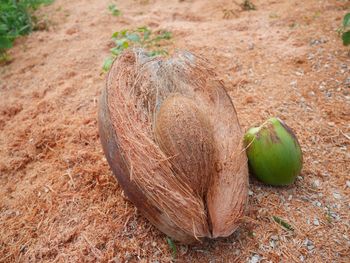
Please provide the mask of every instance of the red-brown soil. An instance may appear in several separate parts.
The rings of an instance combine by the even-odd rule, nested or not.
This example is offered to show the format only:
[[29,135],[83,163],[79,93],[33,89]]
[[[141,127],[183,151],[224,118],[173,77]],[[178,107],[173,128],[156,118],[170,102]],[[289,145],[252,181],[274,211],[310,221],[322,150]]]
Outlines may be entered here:
[[[336,31],[350,5],[349,1],[323,0],[296,1],[255,0],[257,10],[245,11],[233,1],[224,0],[214,1],[187,0],[183,1],[140,0],[119,1],[115,3],[123,14],[119,17],[112,16],[107,8],[111,1],[82,0],[78,1],[56,0],[53,4],[39,10],[39,15],[46,15],[49,22],[49,30],[35,32],[29,36],[18,40],[10,53],[14,61],[0,67],[0,262],[168,262],[174,260],[165,236],[144,219],[124,196],[122,190],[114,179],[102,152],[97,127],[97,109],[100,92],[105,82],[105,75],[101,74],[102,62],[109,52],[112,32],[145,25],[155,30],[165,29],[173,33],[171,49],[186,49],[206,57],[215,65],[236,107],[241,124],[244,129],[277,115],[295,130],[304,154],[304,165],[302,173],[293,186],[281,188],[265,186],[251,178],[249,208],[241,226],[232,237],[209,241],[193,246],[177,245],[176,262],[259,262],[340,262],[350,262],[350,65],[349,48],[343,47]],[[294,231],[286,230],[272,219],[276,215],[292,225]]]

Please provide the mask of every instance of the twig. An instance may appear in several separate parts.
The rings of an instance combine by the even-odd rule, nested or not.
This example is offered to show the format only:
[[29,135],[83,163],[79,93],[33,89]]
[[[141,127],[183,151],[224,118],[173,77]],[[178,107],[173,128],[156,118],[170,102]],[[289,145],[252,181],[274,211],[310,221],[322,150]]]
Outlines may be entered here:
[[349,140],[350,140],[350,137],[346,134],[342,132],[344,131],[341,130],[339,130],[343,136]]

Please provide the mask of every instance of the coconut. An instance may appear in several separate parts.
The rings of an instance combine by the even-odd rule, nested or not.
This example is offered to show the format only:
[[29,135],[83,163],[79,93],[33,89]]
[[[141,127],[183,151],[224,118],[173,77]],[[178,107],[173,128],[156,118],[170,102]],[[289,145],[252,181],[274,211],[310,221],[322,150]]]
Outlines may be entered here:
[[249,167],[252,173],[261,181],[270,185],[288,185],[293,183],[298,174],[299,175],[302,168],[302,152],[297,138],[292,130],[283,121],[278,118],[269,118],[264,124],[259,127],[250,128],[246,133],[244,137],[245,144],[247,148],[247,154],[249,162]]
[[218,78],[210,64],[204,59],[187,52],[180,52],[168,59],[157,57],[150,58],[145,51],[138,49],[126,51],[115,60],[108,75],[106,85],[103,90],[99,105],[99,131],[104,153],[113,172],[126,195],[149,221],[168,236],[183,243],[190,243],[206,238],[227,237],[238,227],[245,210],[248,194],[248,171],[246,155],[244,151],[243,136],[232,101],[228,95],[223,84]]
[[[181,95],[174,95],[167,98],[162,104],[156,115],[155,128],[155,137],[161,149],[168,157],[177,176],[183,176],[182,181],[188,181],[190,188],[194,189],[195,193],[201,197],[205,197],[211,178],[215,173],[214,165],[216,160],[214,139],[213,135],[213,131],[210,123],[204,112],[197,106],[194,100]],[[196,127],[196,129],[190,128],[191,127]]]

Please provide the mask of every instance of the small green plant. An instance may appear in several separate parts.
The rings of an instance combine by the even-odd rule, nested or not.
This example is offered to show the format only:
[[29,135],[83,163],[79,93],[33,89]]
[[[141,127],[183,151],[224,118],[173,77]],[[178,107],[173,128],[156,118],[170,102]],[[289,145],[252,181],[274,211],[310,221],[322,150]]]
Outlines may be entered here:
[[279,217],[278,216],[274,216],[272,217],[275,222],[279,224],[286,229],[292,231],[294,231],[294,228],[288,223]]
[[333,219],[330,212],[329,207],[328,209],[325,213],[325,216],[328,223],[331,224],[333,220]]
[[111,4],[108,6],[108,10],[110,11],[113,16],[119,16],[121,15],[121,11],[118,9],[117,8],[115,4]]
[[224,9],[222,10],[223,14],[223,18],[226,19],[231,19],[233,17],[237,17],[237,15],[233,9]]
[[346,46],[350,45],[350,13],[348,13],[344,16],[342,25],[340,29],[339,30],[339,34],[340,32],[343,42],[343,44]]
[[247,11],[252,10],[256,10],[256,6],[249,0],[244,0],[242,4],[242,9]]
[[1,0],[0,3],[0,61],[5,61],[10,60],[9,56],[7,55],[6,50],[12,47],[15,39],[20,36],[28,34],[35,28],[35,22],[38,20],[33,16],[32,12],[36,10],[40,5],[47,4],[51,3],[54,0]]
[[166,240],[170,248],[172,253],[172,257],[175,259],[177,255],[177,249],[175,244],[171,238],[167,237]]
[[130,47],[140,47],[145,48],[148,52],[148,56],[166,55],[168,54],[167,50],[161,47],[162,44],[166,44],[172,37],[171,32],[166,31],[152,32],[149,28],[145,27],[140,27],[134,30],[124,30],[116,32],[112,35],[112,39],[115,45],[111,50],[110,48],[111,54],[104,62],[103,67],[103,71],[107,72],[110,68],[114,59],[119,56],[122,51]]

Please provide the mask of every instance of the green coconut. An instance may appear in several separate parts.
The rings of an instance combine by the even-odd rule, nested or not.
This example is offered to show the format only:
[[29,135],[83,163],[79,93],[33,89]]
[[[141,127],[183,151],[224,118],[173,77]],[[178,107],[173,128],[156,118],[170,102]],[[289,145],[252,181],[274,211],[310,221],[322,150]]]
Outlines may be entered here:
[[302,152],[298,141],[294,133],[283,121],[278,118],[271,118],[259,127],[250,128],[246,133],[244,137],[244,141],[248,158],[249,166],[250,171],[261,181],[269,185],[280,186],[292,184],[300,173],[302,166]]

